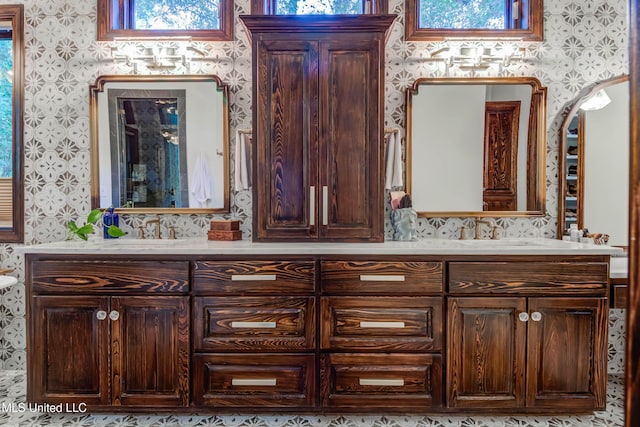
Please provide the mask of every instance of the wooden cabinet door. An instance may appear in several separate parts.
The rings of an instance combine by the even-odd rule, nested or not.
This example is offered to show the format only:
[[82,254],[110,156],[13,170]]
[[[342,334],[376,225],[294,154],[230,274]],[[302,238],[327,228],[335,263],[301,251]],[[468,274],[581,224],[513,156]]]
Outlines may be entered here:
[[347,34],[337,35],[330,41],[323,40],[320,44],[319,84],[320,90],[320,140],[321,220],[320,237],[328,239],[349,239],[381,241],[383,237],[383,187],[381,165],[382,117],[383,109],[380,104],[382,81],[382,72],[380,39],[382,34]]
[[525,399],[525,367],[527,323],[519,320],[519,315],[526,312],[526,298],[464,297],[462,298],[450,298],[448,302],[448,341],[447,384],[448,406],[458,408],[491,408],[502,409],[523,407]]
[[189,318],[188,297],[166,296],[155,297],[146,296],[142,297],[112,297],[112,309],[109,316],[112,323],[112,359],[113,405],[160,406],[189,406]]
[[543,409],[603,410],[606,402],[607,370],[607,302],[605,298],[531,298],[529,302],[530,319],[528,329],[527,406]]
[[317,96],[317,42],[293,39],[290,35],[284,39],[281,33],[278,39],[265,38],[259,41],[254,59],[257,63],[254,93],[254,113],[256,153],[256,178],[254,194],[259,195],[254,200],[254,225],[255,240],[317,238],[318,175],[317,168],[318,101]]
[[109,307],[109,297],[78,296],[32,296],[31,301],[28,362],[28,401],[40,403],[85,403],[89,405],[105,405],[110,403],[109,376],[109,321],[107,315]]

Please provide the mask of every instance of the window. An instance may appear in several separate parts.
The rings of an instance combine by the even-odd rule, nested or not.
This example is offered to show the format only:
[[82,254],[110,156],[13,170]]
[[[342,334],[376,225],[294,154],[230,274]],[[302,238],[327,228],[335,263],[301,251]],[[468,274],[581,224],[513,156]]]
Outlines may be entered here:
[[23,109],[24,39],[23,18],[24,14],[22,5],[11,5],[9,6],[0,6],[0,242],[21,243],[24,237],[23,147],[22,143],[23,121]]
[[233,39],[233,0],[98,0],[98,40],[112,40],[118,37],[162,37],[183,36],[198,40],[220,41]]
[[543,0],[406,0],[406,40],[442,40],[448,38],[479,38],[483,37],[500,38],[515,38],[534,41],[543,41]]
[[387,0],[252,0],[252,14],[304,15],[313,14],[342,15],[340,14],[381,14],[386,13],[388,6]]

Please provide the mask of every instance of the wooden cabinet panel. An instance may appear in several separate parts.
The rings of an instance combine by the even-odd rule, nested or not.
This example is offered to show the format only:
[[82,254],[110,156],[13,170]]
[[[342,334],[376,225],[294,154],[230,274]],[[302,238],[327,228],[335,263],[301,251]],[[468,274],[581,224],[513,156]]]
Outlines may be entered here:
[[519,313],[526,313],[526,299],[509,297],[494,298],[488,297],[475,297],[473,298],[450,298],[448,302],[448,314],[447,345],[448,349],[447,370],[447,392],[448,406],[458,408],[516,408],[524,406],[525,396],[526,323],[519,320]]
[[315,261],[248,261],[238,260],[236,261],[195,261],[194,266],[194,282],[193,287],[194,291],[200,294],[220,295],[237,294],[275,294],[279,295],[283,293],[292,294],[309,294],[315,292]]
[[[189,297],[128,297],[112,298],[112,312],[109,314],[113,323],[112,327],[112,374],[114,381],[113,405],[165,406],[189,406]],[[111,316],[111,313],[119,313],[117,318]]]
[[89,405],[100,405],[109,404],[111,397],[109,371],[110,337],[108,320],[99,320],[98,312],[106,314],[109,309],[109,301],[108,297],[86,296],[33,296],[31,300],[31,306],[28,360],[27,397],[29,402],[58,404],[59,403],[85,403]]
[[528,335],[527,406],[543,409],[558,408],[576,410],[604,410],[606,402],[607,368],[607,302],[605,298],[531,298],[529,302],[530,321],[528,327]]
[[569,292],[573,295],[599,295],[606,296],[608,283],[608,264],[593,262],[453,262],[449,263],[449,293],[515,293],[519,294],[541,292],[545,294],[560,294]]
[[193,399],[195,406],[234,408],[258,407],[279,408],[293,407],[309,409],[315,407],[316,394],[315,355],[295,354],[194,354]]
[[196,351],[250,350],[264,351],[313,350],[315,346],[316,305],[314,297],[283,297],[194,297],[194,344]]
[[442,341],[442,297],[413,297],[409,298],[395,297],[323,297],[321,301],[321,349],[363,351],[437,351],[441,349]]
[[323,406],[329,408],[347,408],[358,411],[380,408],[392,411],[421,410],[440,407],[442,402],[442,371],[440,355],[392,354],[323,354],[321,358],[321,397]]
[[368,261],[344,261],[322,260],[321,265],[321,274],[322,292],[329,294],[355,294],[359,295],[366,294],[392,294],[403,295],[440,293],[443,289],[443,267],[441,262],[390,262]]
[[85,292],[93,293],[114,294],[136,292],[164,292],[181,293],[188,292],[189,280],[189,261],[83,261],[65,260],[61,261],[47,260],[39,260],[30,264],[32,290],[38,294],[73,293]]

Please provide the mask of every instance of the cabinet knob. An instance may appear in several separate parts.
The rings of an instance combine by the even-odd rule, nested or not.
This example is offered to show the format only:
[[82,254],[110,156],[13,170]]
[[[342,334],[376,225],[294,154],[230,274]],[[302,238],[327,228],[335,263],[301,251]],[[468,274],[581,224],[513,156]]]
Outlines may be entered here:
[[109,314],[109,318],[113,321],[115,321],[119,319],[119,312],[115,310],[112,310]]
[[98,320],[102,320],[106,319],[107,315],[107,312],[103,310],[98,310],[96,313],[96,317]]
[[525,322],[527,322],[529,319],[529,315],[525,312],[521,312],[518,317],[520,321]]
[[536,322],[541,321],[542,317],[542,314],[539,312],[533,312],[531,315],[531,319]]

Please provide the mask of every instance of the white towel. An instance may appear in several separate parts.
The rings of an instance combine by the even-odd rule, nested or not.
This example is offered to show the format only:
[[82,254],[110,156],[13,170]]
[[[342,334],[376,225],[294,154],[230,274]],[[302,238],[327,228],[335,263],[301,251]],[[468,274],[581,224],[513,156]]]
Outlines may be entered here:
[[191,185],[190,189],[196,200],[201,205],[198,207],[207,207],[207,202],[211,197],[212,192],[211,187],[211,181],[204,155],[202,153],[197,157],[191,179]]
[[385,189],[389,190],[395,187],[404,187],[403,178],[402,147],[398,131],[394,131],[389,134],[385,155],[386,159]]
[[250,172],[251,168],[251,135],[244,132],[237,132],[236,136],[235,159],[234,184],[235,190],[236,191],[246,190],[250,188],[251,184]]

